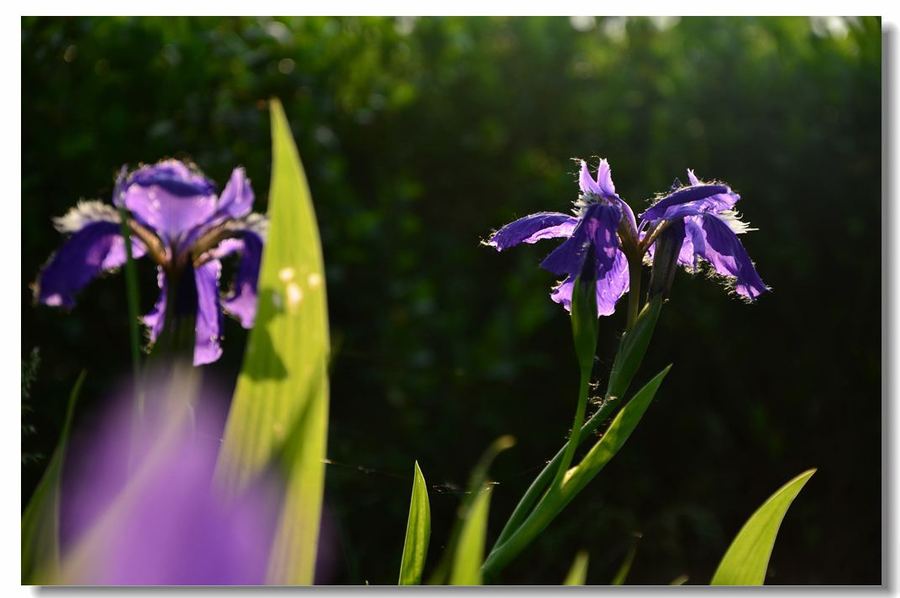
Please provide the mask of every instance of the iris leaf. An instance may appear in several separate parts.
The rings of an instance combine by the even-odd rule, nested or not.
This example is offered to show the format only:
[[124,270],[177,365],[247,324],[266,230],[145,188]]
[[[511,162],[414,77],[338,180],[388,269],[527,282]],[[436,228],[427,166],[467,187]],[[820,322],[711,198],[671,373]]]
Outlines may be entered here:
[[633,564],[636,555],[640,537],[638,535],[632,543],[619,569],[611,582],[611,585],[624,585]]
[[59,530],[59,517],[60,489],[66,451],[75,409],[86,374],[83,370],[71,390],[64,422],[59,441],[45,472],[34,492],[22,518],[21,526],[21,583],[26,584],[47,584],[58,578],[60,569]]
[[489,469],[494,460],[499,454],[515,445],[515,440],[512,436],[506,435],[496,439],[482,455],[470,475],[466,495],[459,507],[456,520],[441,558],[427,582],[432,585],[439,585],[447,583],[456,554],[458,541],[475,501],[480,495],[482,489],[488,481]]
[[483,560],[487,527],[490,500],[492,487],[486,484],[478,493],[473,502],[464,521],[456,548],[450,578],[450,585],[482,585],[481,566]]
[[579,551],[576,556],[570,569],[566,577],[563,585],[574,585],[579,586],[585,584],[589,560],[589,554],[585,551]]
[[782,521],[789,507],[816,470],[811,469],[802,473],[788,482],[767,499],[750,517],[739,532],[726,552],[711,581],[711,585],[763,585],[772,550]]
[[234,495],[253,483],[271,466],[280,466],[285,482],[285,493],[270,560],[267,582],[278,584],[313,584],[324,485],[328,407],[327,361],[329,356],[329,337],[324,266],[315,214],[304,171],[281,104],[275,99],[270,102],[273,147],[273,162],[268,208],[269,226],[261,264],[256,321],[252,329],[227,422],[216,478],[225,495]]
[[537,537],[562,510],[597,474],[617,453],[625,443],[638,424],[672,365],[665,368],[636,393],[632,399],[620,410],[602,437],[576,466],[567,471],[562,486],[551,486],[528,516],[504,542],[495,544],[482,568],[483,575],[491,579]]
[[431,530],[430,521],[430,506],[426,483],[418,463],[414,464],[414,475],[405,540],[400,569],[399,585],[417,585],[421,582],[422,574],[426,560]]

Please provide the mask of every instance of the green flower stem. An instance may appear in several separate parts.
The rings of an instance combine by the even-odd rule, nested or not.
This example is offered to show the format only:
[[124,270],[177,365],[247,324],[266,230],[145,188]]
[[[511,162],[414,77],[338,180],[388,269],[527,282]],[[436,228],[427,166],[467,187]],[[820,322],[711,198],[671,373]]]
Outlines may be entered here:
[[[607,421],[622,403],[616,399],[623,396],[630,384],[648,348],[662,305],[662,299],[657,297],[650,301],[639,314],[635,326],[622,337],[610,374],[604,400],[599,409],[580,428],[575,446],[582,444],[602,424]],[[567,471],[561,467],[564,456],[572,443],[567,443],[542,470],[525,492],[501,532],[492,549],[491,554],[498,550],[523,524],[534,510],[540,498],[550,485],[553,478],[560,471]]]
[[126,257],[126,262],[124,267],[129,323],[130,346],[134,384],[135,402],[134,413],[135,421],[140,422],[143,416],[144,406],[144,399],[140,381],[140,335],[138,322],[139,298],[136,267],[133,257],[131,239],[131,231],[128,221],[128,215],[124,208],[119,208],[121,232],[124,242]]
[[[535,479],[523,495],[503,529],[492,550],[504,543],[520,526],[549,485],[555,472],[560,470],[560,464],[569,445],[562,447]],[[617,406],[617,401],[605,401],[580,429],[578,437],[577,445],[581,444],[603,423],[610,417]]]
[[561,486],[566,473],[573,460],[575,451],[580,441],[580,429],[584,422],[589,388],[591,369],[582,368],[580,376],[579,393],[577,405],[569,439],[565,446],[563,455],[551,487],[556,487]]
[[642,260],[639,254],[632,254],[628,256],[629,278],[628,309],[626,331],[633,328],[637,320],[639,314],[641,303],[641,286]]

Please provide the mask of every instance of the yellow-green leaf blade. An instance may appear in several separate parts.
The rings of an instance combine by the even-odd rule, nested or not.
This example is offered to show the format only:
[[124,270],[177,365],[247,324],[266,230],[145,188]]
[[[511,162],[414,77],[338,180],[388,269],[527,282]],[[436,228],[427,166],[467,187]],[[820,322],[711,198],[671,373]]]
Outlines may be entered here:
[[457,544],[450,576],[450,585],[482,585],[481,567],[484,557],[485,540],[492,487],[487,484],[478,494],[471,507],[464,522]]
[[585,551],[579,551],[576,556],[570,569],[566,577],[563,585],[574,585],[579,586],[585,584],[587,574],[587,570],[589,562],[589,554]]
[[425,480],[417,461],[414,466],[414,477],[404,546],[401,561],[399,585],[417,585],[421,583],[430,537],[430,504]]
[[762,585],[764,580],[772,550],[782,521],[788,509],[796,497],[816,470],[810,469],[789,481],[766,500],[748,520],[737,535],[726,552],[713,577],[710,585]]
[[280,102],[271,101],[273,160],[268,210],[269,226],[262,259],[255,325],[251,333],[227,423],[217,475],[220,486],[229,494],[237,493],[255,481],[272,464],[280,465],[285,478],[285,494],[269,567],[268,582],[282,584],[312,584],[325,476],[324,464],[327,436],[328,398],[327,361],[330,352],[324,266],[314,210],[304,171]]
[[75,409],[86,372],[82,371],[71,391],[64,422],[59,441],[45,472],[36,488],[22,517],[21,526],[21,583],[26,584],[42,584],[53,583],[58,576],[60,568],[59,533],[59,519],[60,485],[66,451]]

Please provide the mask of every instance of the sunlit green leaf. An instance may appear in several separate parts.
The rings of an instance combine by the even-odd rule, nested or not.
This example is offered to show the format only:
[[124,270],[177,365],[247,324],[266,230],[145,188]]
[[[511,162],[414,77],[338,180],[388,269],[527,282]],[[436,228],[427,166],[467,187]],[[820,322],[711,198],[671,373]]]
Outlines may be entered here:
[[249,339],[226,428],[217,478],[226,493],[236,493],[255,481],[270,465],[280,464],[287,484],[269,568],[268,582],[283,584],[312,584],[313,578],[325,475],[324,464],[327,436],[328,397],[327,362],[330,353],[324,266],[315,215],[305,175],[281,104],[276,99],[271,102],[273,161],[268,210],[269,226],[262,259],[256,320]]
[[610,372],[606,396],[617,398],[624,396],[645,355],[657,323],[662,304],[662,298],[657,296],[648,303],[641,312],[632,329],[626,332],[622,338]]
[[515,439],[511,436],[505,435],[496,439],[482,455],[470,475],[466,494],[457,511],[457,517],[442,556],[429,579],[428,583],[432,585],[439,585],[448,583],[452,565],[456,554],[457,544],[463,527],[468,519],[468,515],[480,493],[482,489],[488,481],[488,475],[490,467],[497,455],[515,445]]
[[640,536],[636,536],[629,549],[623,561],[611,582],[611,585],[623,585],[625,582],[633,564],[637,551]]
[[430,506],[426,483],[418,463],[414,464],[414,478],[411,496],[405,541],[402,555],[399,581],[399,585],[416,585],[420,583],[427,555],[431,529],[430,520]]
[[564,585],[584,585],[586,580],[587,572],[589,561],[589,554],[585,551],[579,551],[576,556],[572,565],[565,579]]
[[484,555],[490,499],[492,489],[491,485],[486,485],[477,495],[464,521],[456,548],[454,560],[451,570],[450,579],[450,585],[482,585],[481,567]]
[[743,526],[726,552],[713,577],[710,585],[763,585],[770,557],[782,520],[793,501],[816,470],[810,469],[791,480],[779,489],[762,504]]
[[579,464],[568,471],[562,492],[567,498],[566,502],[583,489],[592,478],[612,459],[625,443],[638,424],[672,365],[666,367],[637,392],[631,400],[619,412],[599,441],[592,447]]
[[58,578],[60,567],[59,532],[59,519],[60,487],[64,463],[74,412],[86,373],[82,371],[71,391],[61,435],[44,475],[35,490],[23,515],[21,525],[21,580],[23,584],[47,584]]
[[638,424],[672,365],[665,368],[636,393],[632,399],[620,410],[602,437],[587,454],[578,465],[568,470],[561,486],[551,486],[528,516],[504,542],[496,544],[483,565],[482,573],[492,580],[501,569],[527,547],[620,450]]

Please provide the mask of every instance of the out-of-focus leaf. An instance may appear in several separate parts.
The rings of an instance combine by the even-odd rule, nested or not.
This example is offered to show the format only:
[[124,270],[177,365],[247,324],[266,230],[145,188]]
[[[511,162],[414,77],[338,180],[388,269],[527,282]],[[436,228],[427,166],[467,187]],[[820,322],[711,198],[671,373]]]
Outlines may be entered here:
[[285,479],[286,489],[270,562],[268,582],[280,584],[313,584],[325,473],[324,464],[327,436],[328,395],[327,362],[330,350],[324,268],[318,229],[308,185],[283,109],[277,99],[270,103],[272,124],[273,160],[268,210],[269,226],[262,259],[256,320],[251,332],[228,419],[218,470],[218,480],[226,494],[235,494],[259,477],[271,465],[280,463]]
[[482,585],[481,566],[483,561],[491,492],[493,487],[486,485],[478,493],[468,512],[462,528],[456,548],[450,578],[450,585]]
[[682,574],[677,577],[671,581],[668,585],[677,586],[684,585],[690,578],[686,575]]
[[563,585],[584,585],[586,580],[587,572],[589,561],[589,554],[585,551],[579,551],[576,556],[572,565],[566,577]]
[[449,540],[439,562],[428,581],[429,584],[438,585],[447,583],[455,557],[459,538],[463,527],[468,519],[468,515],[474,504],[488,480],[489,469],[497,455],[515,445],[515,440],[512,436],[506,435],[496,439],[482,455],[470,475],[467,494],[461,503],[457,513],[457,518],[452,529]]
[[619,569],[612,580],[610,585],[624,585],[633,563],[636,555],[640,537],[638,534],[634,539]]
[[431,530],[430,519],[430,506],[426,483],[418,463],[414,464],[414,478],[410,503],[406,534],[400,568],[399,585],[417,585],[421,582],[422,574],[426,560]]
[[75,408],[86,373],[82,371],[71,390],[62,431],[56,448],[45,472],[34,492],[22,518],[21,527],[21,583],[26,584],[47,584],[58,578],[60,567],[59,534],[59,517],[60,487],[65,456]]
[[726,552],[711,581],[711,585],[763,585],[770,557],[782,520],[793,501],[816,470],[811,469],[802,473],[788,482],[767,499],[751,516],[739,532]]

